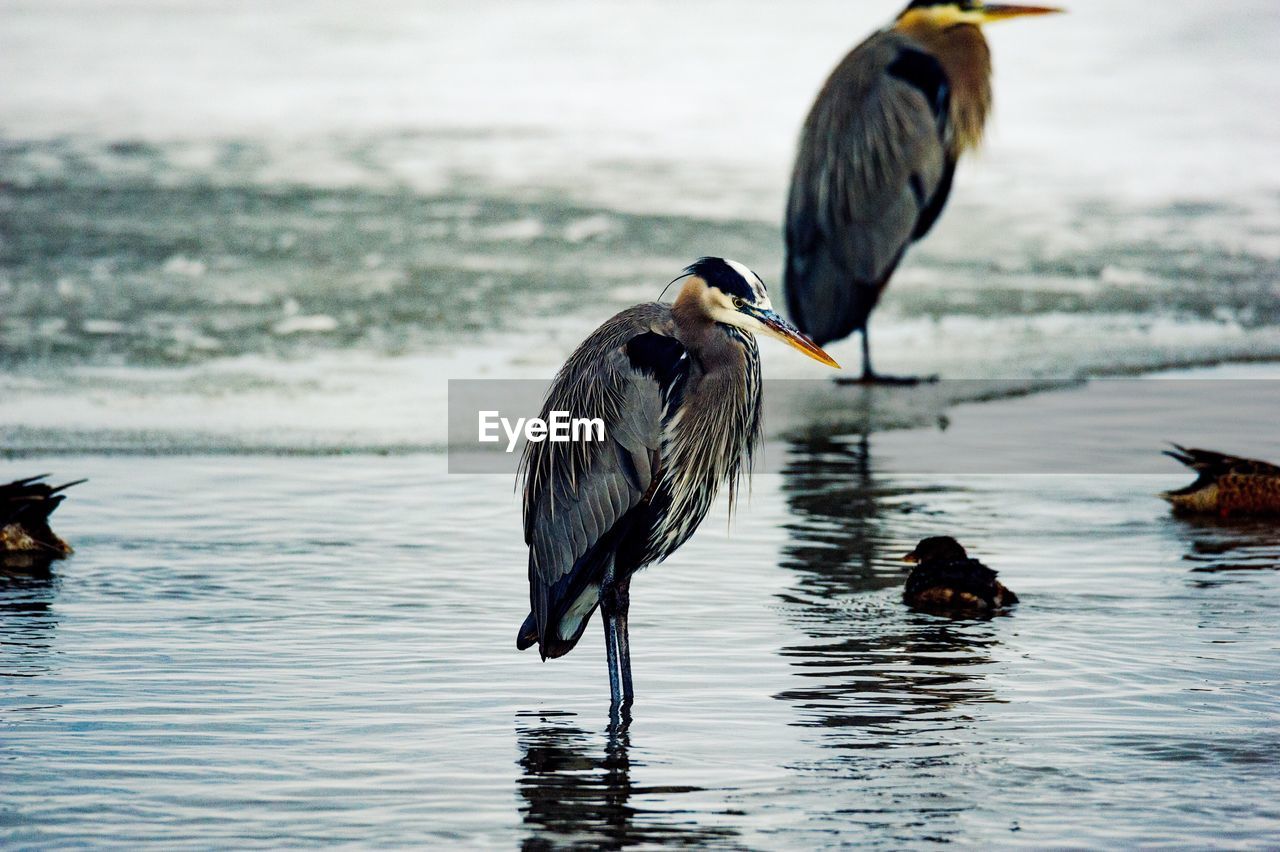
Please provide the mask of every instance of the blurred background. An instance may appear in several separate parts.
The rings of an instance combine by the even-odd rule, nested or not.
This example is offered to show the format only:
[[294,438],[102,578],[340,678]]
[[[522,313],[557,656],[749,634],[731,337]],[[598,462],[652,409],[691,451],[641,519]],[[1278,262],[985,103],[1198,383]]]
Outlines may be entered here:
[[[632,2],[623,7],[580,0],[502,3],[391,0],[370,6],[332,2],[3,0],[0,12],[0,440],[11,449],[437,448],[443,441],[444,378],[547,378],[577,341],[619,306],[652,298],[694,256],[717,253],[750,263],[780,293],[782,211],[797,130],[825,74],[852,45],[896,14],[897,2]],[[948,212],[928,239],[909,253],[873,322],[882,370],[1018,380],[1280,356],[1280,78],[1273,72],[1280,22],[1267,0],[1077,0],[1065,16],[991,26],[997,106],[985,150],[962,163]],[[767,377],[826,377],[765,345]],[[835,347],[836,358],[856,364],[856,338]]]

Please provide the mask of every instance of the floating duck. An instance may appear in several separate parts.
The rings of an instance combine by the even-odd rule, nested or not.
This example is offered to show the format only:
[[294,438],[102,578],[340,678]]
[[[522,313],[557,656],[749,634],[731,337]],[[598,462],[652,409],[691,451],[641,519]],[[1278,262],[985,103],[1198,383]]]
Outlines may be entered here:
[[916,564],[907,580],[903,600],[912,608],[935,613],[962,615],[988,615],[1019,602],[1017,596],[997,580],[997,572],[968,556],[964,548],[953,537],[941,536],[922,539],[914,550],[904,556],[902,560]]
[[1173,443],[1174,450],[1165,450],[1165,454],[1177,460],[1197,472],[1198,478],[1188,486],[1159,494],[1178,512],[1216,514],[1223,518],[1233,515],[1280,515],[1280,467],[1263,461],[1234,456],[1208,450],[1186,448]]
[[14,557],[31,556],[49,559],[61,559],[72,553],[73,549],[50,529],[48,518],[65,497],[60,492],[86,480],[81,480],[54,487],[41,481],[46,475],[42,475],[0,485],[0,561]]

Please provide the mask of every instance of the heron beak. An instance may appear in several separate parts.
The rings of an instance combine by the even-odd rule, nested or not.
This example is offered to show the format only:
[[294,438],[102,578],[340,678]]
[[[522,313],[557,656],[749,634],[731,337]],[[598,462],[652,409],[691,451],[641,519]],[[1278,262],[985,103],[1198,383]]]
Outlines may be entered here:
[[1066,11],[1060,8],[1022,5],[986,4],[980,10],[983,23],[990,23],[1025,16],[1061,13]]
[[761,311],[756,315],[769,334],[805,354],[811,358],[833,368],[841,369],[841,365],[808,337],[782,318],[777,312],[771,311]]

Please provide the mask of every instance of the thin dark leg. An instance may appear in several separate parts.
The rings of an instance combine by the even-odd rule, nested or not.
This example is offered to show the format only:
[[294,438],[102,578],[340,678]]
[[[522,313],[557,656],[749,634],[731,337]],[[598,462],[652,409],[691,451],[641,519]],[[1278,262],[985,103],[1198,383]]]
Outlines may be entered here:
[[618,667],[621,676],[624,706],[630,706],[634,699],[634,693],[631,670],[629,644],[628,616],[629,610],[629,577],[614,585],[614,602],[616,614],[618,650]]
[[629,577],[615,582],[612,567],[606,573],[601,586],[600,601],[605,627],[606,648],[609,668],[611,696],[611,720],[616,723],[629,721],[629,710],[634,696],[630,668],[628,627],[629,593]]
[[[614,579],[614,566],[610,562],[605,571],[600,588],[600,605],[604,627],[607,661],[609,673],[611,700],[611,715],[615,714],[623,699],[620,675],[619,656],[620,645],[619,636],[619,628]],[[625,630],[625,621],[621,627]]]
[[920,383],[932,383],[938,380],[937,375],[923,376],[896,376],[879,374],[874,369],[871,362],[868,327],[864,326],[861,330],[863,371],[859,379],[849,379],[837,378],[836,383],[841,384],[847,384],[909,386],[916,385]]
[[607,609],[602,607],[611,698],[611,708],[615,709],[621,705],[623,699],[619,670],[619,662],[618,619]]
[[872,366],[870,351],[868,326],[864,324],[861,333],[862,355],[862,377],[864,381],[874,378],[876,374]]

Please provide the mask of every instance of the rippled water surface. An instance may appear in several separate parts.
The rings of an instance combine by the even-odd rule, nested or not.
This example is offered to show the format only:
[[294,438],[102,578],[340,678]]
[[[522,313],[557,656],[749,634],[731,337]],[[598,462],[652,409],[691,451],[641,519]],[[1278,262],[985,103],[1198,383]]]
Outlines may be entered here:
[[[1033,398],[956,406],[1091,376],[1280,358],[1280,75],[1274,72],[1280,21],[1270,0],[1111,0],[1069,0],[1070,14],[991,28],[997,109],[984,152],[963,161],[946,215],[900,268],[872,322],[878,368],[958,379],[908,393],[834,389],[825,370],[772,343],[761,347],[770,400],[768,461],[731,526],[722,504],[687,547],[635,581],[632,626],[638,701],[630,728],[609,733],[599,628],[569,657],[544,664],[512,647],[528,593],[511,476],[446,474],[447,379],[547,380],[575,344],[617,308],[651,298],[697,255],[730,255],[760,271],[780,305],[781,215],[797,127],[822,79],[848,47],[894,14],[902,2],[631,1],[623,11],[587,0],[489,5],[457,0],[389,0],[370,10],[350,4],[0,0],[0,482],[48,470],[65,480],[88,476],[54,518],[79,552],[46,574],[0,572],[0,845],[479,847],[686,845],[732,848],[900,847],[949,840],[972,846],[1280,845],[1280,535],[1274,525],[1177,521],[1152,493],[1188,480],[1155,452],[1167,438],[1280,460],[1273,367],[1210,369],[1189,383],[1073,387]],[[904,610],[898,557],[924,534],[954,533],[1023,597],[1010,616],[956,623]],[[857,340],[832,348],[852,368]]]
[[[71,843],[245,845],[346,842],[383,846],[455,841],[478,846],[665,843],[798,849],[857,842],[888,847],[942,839],[984,845],[1270,844],[1280,839],[1279,696],[1280,535],[1274,526],[1177,521],[1152,494],[1180,476],[904,476],[877,472],[875,439],[787,447],[783,473],[756,476],[750,501],[727,532],[722,506],[687,547],[635,583],[632,629],[639,699],[628,731],[609,734],[602,644],[594,627],[570,657],[544,664],[512,647],[526,597],[516,508],[508,477],[443,475],[441,457],[75,459],[76,472],[92,478],[56,516],[80,552],[45,575],[0,577],[1,836],[11,845]],[[895,558],[924,534],[956,532],[1024,599],[1011,616],[955,622],[908,611],[899,602],[903,575]],[[28,460],[23,466],[67,468],[66,460]]]
[[[0,440],[8,450],[425,450],[443,445],[444,378],[547,378],[584,334],[619,307],[652,298],[691,260],[706,253],[737,258],[761,272],[781,305],[782,211],[798,127],[820,83],[844,51],[897,12],[901,0],[791,4],[716,0],[692,6],[637,0],[620,16],[586,0],[487,7],[457,0],[390,0],[368,14],[347,5],[288,0],[253,8],[211,0],[156,6],[113,0],[0,0],[0,144]],[[872,323],[879,366],[890,372],[942,373],[946,378],[1025,380],[1280,356],[1280,123],[1267,105],[1280,101],[1273,54],[1280,22],[1267,0],[1165,0],[1155,16],[1147,0],[1072,0],[1069,14],[990,27],[997,107],[984,150],[962,162],[948,210],[929,237],[908,254]],[[815,378],[818,367],[765,347],[767,378]],[[857,340],[832,347],[841,363],[857,364]]]

